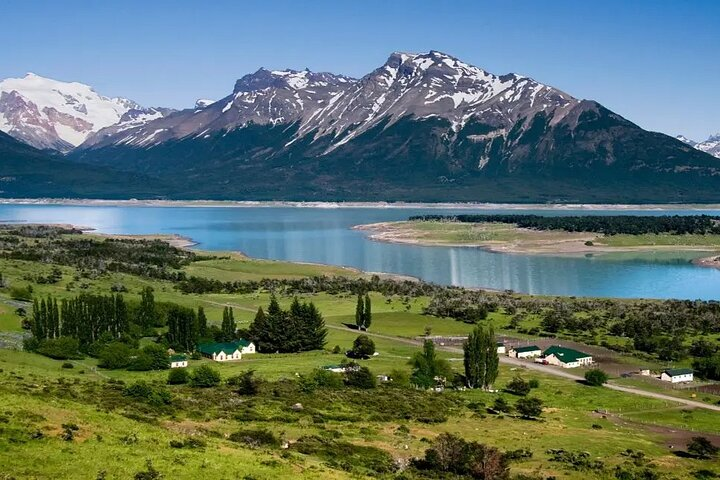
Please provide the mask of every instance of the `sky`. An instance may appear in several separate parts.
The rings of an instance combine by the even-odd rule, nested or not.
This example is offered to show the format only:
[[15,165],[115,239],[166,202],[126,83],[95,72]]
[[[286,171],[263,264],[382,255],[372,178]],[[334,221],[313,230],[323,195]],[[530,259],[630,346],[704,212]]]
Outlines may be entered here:
[[511,72],[526,75],[578,97],[595,100],[646,129],[703,140],[720,129],[720,1],[606,0],[599,2],[568,0],[497,0],[453,1],[395,0],[331,1],[131,0],[99,2],[94,0],[1,0],[0,10],[3,20],[0,32],[0,78],[23,76],[27,71],[60,80],[86,82],[102,95],[127,97],[145,106],[191,107],[198,98],[219,99],[231,93],[235,80],[258,69],[306,68],[360,77],[383,64],[392,51],[422,52],[440,50],[498,75]]

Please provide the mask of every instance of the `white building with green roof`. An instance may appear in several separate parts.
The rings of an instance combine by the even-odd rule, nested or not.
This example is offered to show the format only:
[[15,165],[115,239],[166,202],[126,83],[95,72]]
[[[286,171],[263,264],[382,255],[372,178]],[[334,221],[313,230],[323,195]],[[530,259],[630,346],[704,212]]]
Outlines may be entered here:
[[249,341],[241,339],[233,342],[227,342],[207,343],[198,345],[197,349],[202,355],[215,361],[223,362],[224,361],[241,360],[243,354],[250,354],[256,352],[255,345]]
[[525,346],[511,347],[508,351],[508,356],[518,358],[520,359],[525,358],[531,358],[538,357],[542,354],[542,350],[538,346],[534,345]]
[[551,346],[543,353],[543,363],[560,366],[564,368],[575,368],[592,364],[593,360],[591,355],[577,350],[560,346]]
[[174,354],[169,357],[170,364],[170,368],[184,368],[188,366],[188,359],[186,355],[182,354]]

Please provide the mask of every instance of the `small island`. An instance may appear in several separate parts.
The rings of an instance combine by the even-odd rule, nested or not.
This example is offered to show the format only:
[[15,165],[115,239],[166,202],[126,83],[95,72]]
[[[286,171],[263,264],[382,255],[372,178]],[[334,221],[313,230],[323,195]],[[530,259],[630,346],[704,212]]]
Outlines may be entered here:
[[720,218],[705,215],[689,216],[574,216],[552,217],[533,215],[476,215],[434,216],[412,217],[408,221],[386,222],[356,226],[355,229],[369,232],[369,237],[373,240],[417,245],[479,247],[495,252],[529,254],[579,254],[640,251],[694,251],[708,255],[698,259],[695,264],[720,268]]

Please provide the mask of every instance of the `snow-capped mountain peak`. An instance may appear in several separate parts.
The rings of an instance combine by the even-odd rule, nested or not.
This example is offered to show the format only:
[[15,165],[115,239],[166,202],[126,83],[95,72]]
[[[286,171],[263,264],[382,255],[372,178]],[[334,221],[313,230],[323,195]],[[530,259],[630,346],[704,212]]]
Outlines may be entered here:
[[678,135],[676,138],[699,150],[710,154],[720,159],[720,132],[709,136],[707,140],[700,142],[696,142],[687,138],[682,135]]
[[0,81],[0,129],[23,141],[39,148],[49,148],[66,151],[82,143],[92,133],[118,122],[127,111],[142,108],[133,101],[122,98],[109,98],[98,94],[90,86],[77,82],[64,82],[44,77],[34,73],[27,73],[23,78],[10,78]]
[[296,140],[310,133],[314,139],[325,137],[332,139],[325,152],[329,152],[381,124],[387,127],[406,117],[421,119],[435,117],[448,122],[452,131],[457,132],[474,119],[501,130],[521,119],[543,111],[554,123],[563,118],[580,101],[563,92],[524,76],[513,74],[495,75],[438,50],[425,53],[393,52],[384,64],[357,80],[345,76],[307,70],[271,70],[264,68],[243,76],[235,83],[232,94],[206,107],[178,113],[170,118],[154,121],[119,137],[110,138],[101,142],[148,147],[173,138],[204,137],[215,131],[230,131],[251,124],[262,125],[297,124]]

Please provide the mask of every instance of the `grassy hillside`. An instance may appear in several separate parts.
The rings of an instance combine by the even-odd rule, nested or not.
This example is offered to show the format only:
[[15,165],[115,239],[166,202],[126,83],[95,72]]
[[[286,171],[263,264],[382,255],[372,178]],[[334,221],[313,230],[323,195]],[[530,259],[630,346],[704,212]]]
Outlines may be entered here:
[[[34,297],[72,298],[80,293],[107,293],[122,286],[128,302],[137,302],[142,287],[153,286],[157,302],[171,302],[195,308],[204,306],[211,324],[220,324],[224,306],[233,306],[239,329],[248,326],[259,306],[266,307],[271,293],[261,288],[249,293],[181,294],[174,281],[134,274],[3,257],[0,262],[5,287],[0,294],[0,396],[0,473],[8,478],[128,478],[157,470],[166,478],[192,479],[199,474],[210,477],[258,479],[291,478],[437,478],[407,466],[410,458],[421,457],[440,433],[450,433],[507,451],[528,450],[510,463],[510,473],[518,478],[616,478],[617,468],[632,478],[690,478],[699,470],[720,470],[716,462],[677,455],[693,435],[702,435],[720,442],[720,415],[706,410],[684,408],[674,402],[645,398],[579,383],[540,372],[502,366],[494,393],[476,390],[428,392],[390,383],[368,391],[349,387],[309,387],[305,380],[316,368],[343,361],[343,353],[332,353],[337,344],[341,352],[350,348],[358,332],[344,326],[354,322],[356,295],[348,291],[301,293],[300,298],[313,301],[325,318],[329,336],[324,350],[293,354],[247,354],[241,361],[220,364],[205,360],[191,360],[190,370],[212,364],[224,381],[251,369],[262,382],[256,395],[241,395],[228,383],[205,389],[182,385],[166,385],[167,371],[134,372],[99,368],[97,359],[57,360],[11,348],[26,334],[18,311],[17,288],[32,285]],[[468,333],[474,325],[423,313],[432,298],[422,295],[387,295],[372,292],[373,322],[370,331],[379,355],[359,362],[376,374],[411,371],[407,361],[419,348],[416,339],[429,331],[436,336],[456,336]],[[362,275],[331,267],[272,262],[229,256],[222,258],[197,258],[177,270],[223,281],[293,278],[300,279],[320,274]],[[515,405],[521,397],[502,391],[516,375],[540,382],[530,395],[542,400],[545,406],[539,419],[527,420],[514,413],[497,414],[488,409],[500,397]],[[167,392],[168,401],[131,396],[127,388],[141,380],[157,392]],[[242,439],[256,430],[270,430],[280,442],[276,445],[251,445]],[[513,317],[506,311],[496,311],[487,318],[503,333],[521,334],[504,329]],[[462,371],[461,354],[439,348],[438,354],[449,361],[455,371]],[[553,451],[588,452],[589,461],[573,462]],[[52,275],[53,266],[60,269],[60,278],[54,283],[37,282]],[[293,294],[279,295],[281,306],[289,307]],[[29,243],[58,242],[61,238],[25,240]],[[44,250],[56,260],[67,259],[48,247]],[[526,325],[539,324],[539,317],[529,316]],[[141,344],[153,343],[154,338],[143,338]]]

